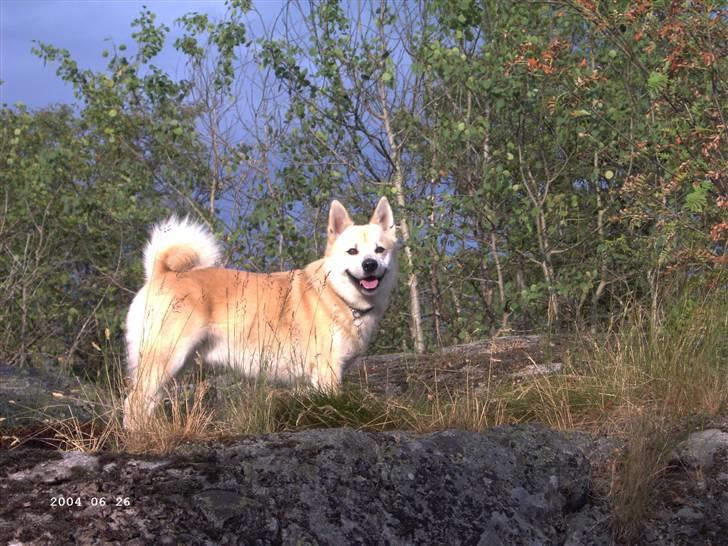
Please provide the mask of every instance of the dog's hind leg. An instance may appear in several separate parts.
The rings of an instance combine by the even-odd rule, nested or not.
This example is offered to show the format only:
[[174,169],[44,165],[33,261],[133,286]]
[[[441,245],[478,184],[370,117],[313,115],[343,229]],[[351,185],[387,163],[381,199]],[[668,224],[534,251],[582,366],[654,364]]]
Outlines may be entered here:
[[200,311],[200,300],[187,297],[176,297],[172,291],[162,286],[146,286],[137,295],[131,305],[126,323],[127,361],[130,384],[129,392],[124,404],[124,428],[139,428],[152,414],[159,401],[163,386],[180,371],[193,349],[207,336],[206,317]]
[[132,362],[136,364],[131,372],[131,384],[129,392],[124,404],[124,428],[138,428],[152,415],[161,398],[162,390],[168,381],[174,377],[184,365],[191,353],[204,337],[204,330],[199,327],[189,329],[197,334],[193,336],[184,336],[185,325],[181,325],[176,328],[172,326],[162,329],[154,342],[143,344],[138,354]]

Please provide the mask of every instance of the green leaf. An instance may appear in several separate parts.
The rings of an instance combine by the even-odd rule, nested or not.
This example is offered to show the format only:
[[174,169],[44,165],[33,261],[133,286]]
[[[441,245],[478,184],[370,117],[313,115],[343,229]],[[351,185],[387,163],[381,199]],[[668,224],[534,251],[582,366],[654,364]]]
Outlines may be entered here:
[[662,92],[666,88],[668,81],[668,76],[660,72],[653,71],[650,74],[647,81],[647,88],[651,95],[656,95]]
[[702,212],[707,203],[707,197],[709,192],[713,189],[712,181],[706,180],[701,183],[694,186],[691,192],[686,195],[685,200],[685,208],[689,211],[695,213]]

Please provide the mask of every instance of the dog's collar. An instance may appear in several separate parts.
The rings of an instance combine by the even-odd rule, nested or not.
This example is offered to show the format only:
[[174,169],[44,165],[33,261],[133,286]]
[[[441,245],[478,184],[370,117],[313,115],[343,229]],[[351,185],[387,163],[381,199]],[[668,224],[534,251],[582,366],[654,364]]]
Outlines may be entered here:
[[352,314],[352,315],[354,319],[358,319],[372,311],[374,307],[367,308],[362,310],[351,307],[350,307]]

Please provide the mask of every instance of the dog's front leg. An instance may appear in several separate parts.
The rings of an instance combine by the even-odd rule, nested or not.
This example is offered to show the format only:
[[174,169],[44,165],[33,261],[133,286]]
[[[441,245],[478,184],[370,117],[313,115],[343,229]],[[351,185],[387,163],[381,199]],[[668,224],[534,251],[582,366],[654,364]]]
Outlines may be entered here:
[[337,362],[333,364],[325,363],[318,363],[313,368],[311,375],[311,386],[315,389],[324,392],[329,392],[334,393],[340,390],[342,379],[342,366]]

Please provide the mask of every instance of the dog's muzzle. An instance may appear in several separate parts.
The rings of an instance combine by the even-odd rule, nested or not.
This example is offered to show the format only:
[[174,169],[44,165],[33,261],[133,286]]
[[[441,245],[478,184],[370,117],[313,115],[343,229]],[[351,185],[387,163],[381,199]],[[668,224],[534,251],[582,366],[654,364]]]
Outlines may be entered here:
[[[383,278],[387,271],[378,276],[374,275],[368,275],[362,278],[358,278],[346,270],[347,274],[353,282],[357,284],[363,292],[370,294],[374,293],[378,288]],[[372,273],[379,267],[375,259],[370,261],[375,263],[373,268],[367,262],[370,260],[365,260],[361,266],[365,273]]]

